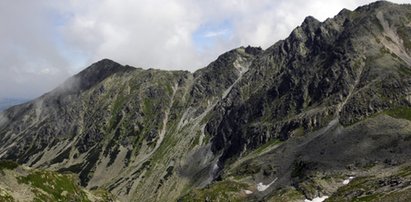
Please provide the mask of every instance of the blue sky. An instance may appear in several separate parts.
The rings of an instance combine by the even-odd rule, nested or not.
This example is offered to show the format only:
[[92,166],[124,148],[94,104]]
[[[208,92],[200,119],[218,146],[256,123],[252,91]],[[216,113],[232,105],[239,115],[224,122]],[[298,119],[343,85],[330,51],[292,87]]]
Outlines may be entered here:
[[[287,37],[292,30],[301,23],[306,16],[310,15],[322,21],[337,14],[343,8],[354,9],[358,6],[373,2],[369,0],[330,0],[326,3],[322,0],[208,0],[201,1],[191,0],[64,0],[60,1],[46,0],[31,1],[17,0],[9,1],[0,1],[0,41],[1,45],[0,50],[0,98],[10,97],[34,98],[54,88],[70,76],[78,72],[92,63],[103,58],[109,58],[124,64],[146,68],[156,68],[173,70],[180,69],[192,71],[207,65],[221,54],[236,47],[251,45],[266,48],[278,41]],[[396,0],[397,3],[410,3],[411,0]]]
[[201,52],[201,53],[205,52],[210,49],[211,49],[220,41],[228,41],[232,40],[234,31],[232,22],[228,19],[225,19],[221,21],[207,22],[204,24],[199,25],[199,26],[196,31],[192,34],[192,39],[197,51]]

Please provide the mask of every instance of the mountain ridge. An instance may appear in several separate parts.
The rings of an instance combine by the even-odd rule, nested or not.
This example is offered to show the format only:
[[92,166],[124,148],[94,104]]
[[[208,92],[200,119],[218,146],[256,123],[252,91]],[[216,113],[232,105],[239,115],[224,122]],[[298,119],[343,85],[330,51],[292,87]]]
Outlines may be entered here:
[[[252,47],[241,47],[224,53],[206,67],[194,72],[181,71],[147,70],[121,65],[108,59],[96,62],[67,81],[63,85],[31,102],[7,109],[0,116],[0,158],[13,160],[32,167],[79,174],[81,185],[89,189],[106,188],[123,201],[143,199],[149,201],[182,200],[227,200],[270,201],[286,194],[285,200],[299,201],[327,195],[337,200],[341,193],[350,194],[351,199],[374,196],[378,198],[388,185],[375,185],[375,179],[388,181],[378,170],[390,171],[393,177],[403,176],[404,180],[393,186],[395,196],[402,197],[410,178],[408,171],[409,141],[411,105],[410,52],[409,40],[411,35],[411,6],[382,2],[376,2],[350,11],[345,9],[333,18],[321,22],[309,16],[285,39],[264,50]],[[344,186],[340,181],[351,174],[366,182],[365,192],[358,192],[349,184]]]

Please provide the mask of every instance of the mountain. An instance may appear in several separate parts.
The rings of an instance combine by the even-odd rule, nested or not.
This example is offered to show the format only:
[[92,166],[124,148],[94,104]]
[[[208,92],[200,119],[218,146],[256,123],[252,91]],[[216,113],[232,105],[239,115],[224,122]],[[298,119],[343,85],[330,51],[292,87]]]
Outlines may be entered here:
[[0,111],[2,111],[8,108],[16,105],[21,104],[30,100],[25,99],[11,98],[3,98],[1,99],[0,100]]
[[285,39],[264,50],[252,47],[241,47],[223,54],[206,67],[195,72],[179,71],[147,70],[122,65],[107,59],[95,63],[76,75],[54,90],[30,102],[7,109],[0,115],[0,158],[11,160],[32,168],[77,174],[81,185],[90,190],[107,189],[121,201],[297,201],[325,199],[329,201],[360,200],[367,201],[409,201],[411,184],[411,137],[411,6],[380,1],[360,7],[353,11],[343,10],[333,18],[321,22],[310,16]]

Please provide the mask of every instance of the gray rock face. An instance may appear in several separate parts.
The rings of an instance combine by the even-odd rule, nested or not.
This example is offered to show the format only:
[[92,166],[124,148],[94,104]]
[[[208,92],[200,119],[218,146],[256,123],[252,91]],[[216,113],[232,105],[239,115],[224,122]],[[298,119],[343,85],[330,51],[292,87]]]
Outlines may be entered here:
[[[342,125],[349,125],[364,119],[369,116],[390,108],[409,105],[405,98],[410,92],[410,75],[402,71],[411,67],[406,60],[399,57],[394,51],[409,56],[409,50],[405,48],[403,42],[409,40],[410,35],[401,35],[397,30],[408,28],[410,19],[404,17],[410,15],[410,7],[397,5],[385,2],[379,2],[353,11],[344,10],[334,18],[321,23],[311,17],[307,17],[301,26],[297,27],[286,40],[277,43],[265,51],[251,64],[250,69],[244,76],[243,80],[236,85],[228,96],[219,103],[214,116],[206,126],[206,130],[213,138],[213,152],[223,152],[222,161],[235,156],[248,149],[254,149],[273,138],[285,140],[292,136],[294,130],[301,129],[307,132],[314,131],[326,126],[332,119],[337,118]],[[397,39],[386,41],[390,36]]]
[[[150,201],[176,200],[185,195],[190,200],[204,200],[203,195],[186,195],[191,189],[200,188],[210,195],[213,187],[230,180],[240,178],[238,187],[254,185],[268,177],[279,179],[269,190],[247,196],[240,190],[226,199],[268,200],[276,195],[274,188],[292,187],[307,198],[313,198],[319,194],[332,194],[335,186],[317,188],[307,187],[318,173],[335,174],[336,170],[347,170],[347,166],[363,171],[360,165],[375,162],[401,165],[409,163],[406,157],[411,155],[407,138],[411,117],[411,41],[411,6],[378,2],[350,11],[345,9],[332,19],[321,22],[310,16],[284,40],[278,42],[266,50],[252,47],[241,47],[223,54],[208,66],[193,73],[182,71],[145,70],[119,64],[107,59],[98,62],[66,81],[63,85],[31,102],[8,109],[0,116],[0,158],[16,160],[29,166],[60,171],[70,171],[79,175],[81,184],[90,189],[104,187],[124,201],[143,199]],[[396,138],[405,141],[395,143]]]

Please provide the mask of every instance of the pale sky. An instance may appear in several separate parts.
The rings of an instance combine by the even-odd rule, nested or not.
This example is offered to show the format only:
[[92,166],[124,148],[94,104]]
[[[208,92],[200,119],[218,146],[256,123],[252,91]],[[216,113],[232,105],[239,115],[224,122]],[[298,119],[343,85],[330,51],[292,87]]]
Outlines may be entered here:
[[[265,49],[281,39],[286,38],[293,29],[300,24],[306,16],[310,15],[321,21],[334,16],[343,8],[353,10],[357,7],[372,2],[368,0],[202,0],[40,0],[33,1],[20,0],[0,0],[0,98],[33,98],[53,89],[70,76],[78,72],[94,62],[107,57],[120,63],[138,67],[174,70],[178,69],[192,71],[205,66],[226,51],[241,46],[260,46]],[[396,0],[395,3],[411,3],[411,0]]]

